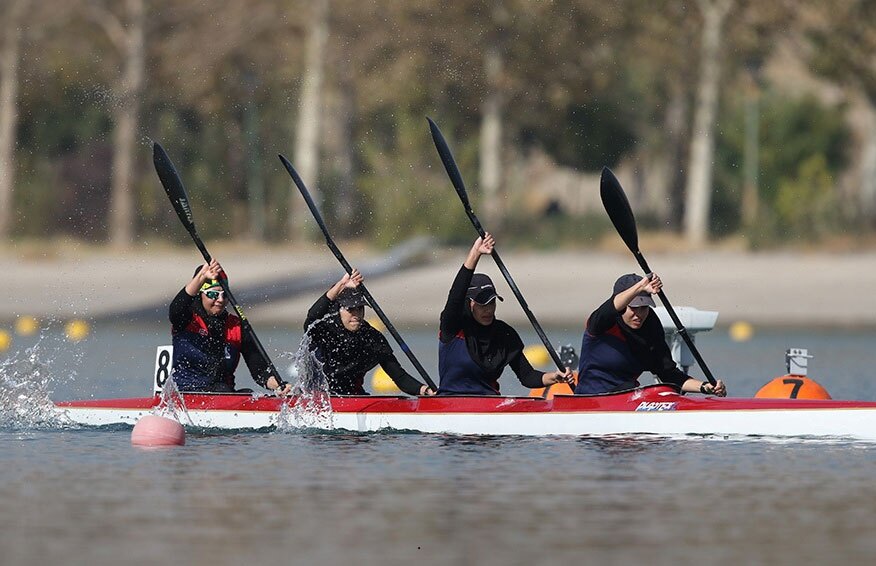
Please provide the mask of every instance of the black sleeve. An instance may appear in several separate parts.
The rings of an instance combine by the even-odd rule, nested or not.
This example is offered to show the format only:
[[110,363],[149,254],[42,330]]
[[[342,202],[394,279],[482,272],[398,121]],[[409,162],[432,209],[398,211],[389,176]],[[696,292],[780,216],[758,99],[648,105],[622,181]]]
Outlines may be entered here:
[[311,307],[308,312],[304,325],[305,330],[315,321],[320,319],[330,312],[336,303],[330,300],[324,292]]
[[383,369],[395,383],[401,391],[409,395],[415,396],[419,395],[421,386],[424,385],[406,372],[400,364],[394,354],[385,336],[381,333],[373,328],[367,330],[373,333],[373,344],[377,351],[377,356],[378,362]]
[[508,351],[510,354],[509,365],[514,372],[521,384],[529,388],[537,388],[544,387],[543,378],[543,372],[533,368],[523,353],[523,343],[516,331],[512,327],[508,327],[504,338],[508,343]]
[[169,319],[172,325],[173,333],[183,329],[188,325],[192,318],[193,311],[192,304],[194,297],[190,296],[183,287],[173,299],[169,307]]
[[464,322],[464,312],[466,293],[470,284],[474,271],[467,268],[463,264],[457,274],[452,284],[445,307],[440,316],[440,332],[439,336],[441,341],[446,343],[453,339],[463,326]]
[[613,304],[613,297],[611,297],[596,309],[590,316],[587,322],[587,331],[592,335],[596,335],[603,334],[616,324],[618,313]]
[[654,357],[651,368],[647,368],[658,377],[661,381],[675,384],[681,387],[684,382],[688,379],[688,376],[678,368],[671,355],[671,351],[665,339],[663,328],[656,314],[652,311],[643,325],[646,332],[647,340],[649,344],[653,349]]
[[[264,359],[261,355],[250,332],[243,332],[241,348],[241,353],[253,379],[260,387],[267,388],[267,380],[271,375],[268,360]],[[280,376],[276,375],[277,380],[281,380]]]
[[383,369],[403,392],[409,395],[415,396],[419,395],[423,384],[406,372],[400,364],[394,354],[390,353],[389,355],[381,359],[379,363]]

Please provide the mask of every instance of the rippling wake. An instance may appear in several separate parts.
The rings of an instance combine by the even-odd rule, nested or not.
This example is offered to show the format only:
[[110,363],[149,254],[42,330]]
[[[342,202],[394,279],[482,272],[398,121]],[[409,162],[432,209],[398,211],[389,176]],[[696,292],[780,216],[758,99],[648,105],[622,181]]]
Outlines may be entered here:
[[323,371],[323,364],[317,358],[312,350],[310,333],[314,326],[332,315],[332,313],[311,324],[306,330],[299,344],[297,351],[291,354],[291,374],[298,377],[293,387],[291,400],[284,403],[278,416],[277,429],[283,431],[292,431],[304,428],[333,429],[333,411],[331,405],[328,381]]
[[66,428],[74,426],[62,410],[58,409],[50,398],[52,385],[59,376],[58,372],[53,366],[53,358],[42,345],[42,338],[34,346],[15,353],[0,362],[0,428],[23,429],[43,429]]

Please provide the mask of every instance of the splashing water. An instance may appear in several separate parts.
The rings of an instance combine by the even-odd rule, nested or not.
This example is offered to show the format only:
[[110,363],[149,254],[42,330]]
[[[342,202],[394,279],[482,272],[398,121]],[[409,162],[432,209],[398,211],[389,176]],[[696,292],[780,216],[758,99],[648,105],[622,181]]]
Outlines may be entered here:
[[172,419],[182,424],[194,425],[188,413],[184,400],[177,387],[171,374],[171,379],[167,379],[162,389],[159,402],[152,411],[154,415]]
[[23,351],[17,352],[0,363],[0,428],[23,429],[47,429],[68,427],[73,424],[62,410],[57,408],[50,398],[51,388],[56,376],[52,366],[51,357],[44,354],[40,339],[35,345]]
[[310,333],[315,325],[333,315],[329,314],[311,324],[306,330],[299,344],[297,351],[291,354],[291,373],[298,376],[292,391],[292,396],[282,406],[278,417],[277,426],[278,430],[287,431],[305,428],[333,429],[333,412],[330,399],[328,380],[323,371],[323,364],[316,357],[311,349],[311,340]]

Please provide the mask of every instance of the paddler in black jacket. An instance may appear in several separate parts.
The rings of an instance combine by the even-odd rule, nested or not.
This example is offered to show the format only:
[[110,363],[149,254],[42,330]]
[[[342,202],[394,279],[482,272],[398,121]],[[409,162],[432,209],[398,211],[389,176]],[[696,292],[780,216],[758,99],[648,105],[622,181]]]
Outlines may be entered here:
[[259,354],[251,335],[243,331],[240,319],[226,311],[227,300],[220,283],[220,278],[227,278],[216,258],[196,268],[193,278],[179,292],[170,304],[169,316],[172,326],[173,348],[173,379],[179,390],[197,392],[235,392],[234,372],[242,355],[255,382],[262,386],[284,395],[290,392],[291,386],[277,376],[270,375],[268,363]]
[[581,348],[578,383],[575,389],[575,394],[598,394],[631,389],[639,386],[638,377],[644,371],[650,371],[663,382],[675,384],[683,391],[726,396],[726,387],[720,379],[715,385],[688,376],[676,366],[664,337],[663,327],[651,307],[656,305],[651,295],[659,292],[663,285],[661,279],[653,273],[646,278],[633,274],[626,274],[616,280],[611,297],[592,313],[587,321]]
[[304,327],[311,337],[311,345],[323,365],[323,371],[327,378],[331,395],[368,395],[363,386],[365,374],[379,364],[402,391],[409,395],[435,395],[434,391],[408,374],[399,363],[384,335],[364,320],[365,299],[358,287],[364,278],[355,268],[351,274],[346,274],[320,297],[309,310]]
[[487,232],[484,238],[477,238],[452,284],[445,307],[441,314],[439,340],[439,394],[476,395],[500,395],[498,380],[506,366],[510,366],[522,384],[530,388],[539,388],[562,382],[572,382],[572,373],[568,367],[565,372],[542,372],[534,369],[523,354],[523,344],[517,332],[506,323],[495,318],[496,300],[504,301],[497,293],[491,280],[486,274],[473,273],[482,254],[492,254],[495,239]]

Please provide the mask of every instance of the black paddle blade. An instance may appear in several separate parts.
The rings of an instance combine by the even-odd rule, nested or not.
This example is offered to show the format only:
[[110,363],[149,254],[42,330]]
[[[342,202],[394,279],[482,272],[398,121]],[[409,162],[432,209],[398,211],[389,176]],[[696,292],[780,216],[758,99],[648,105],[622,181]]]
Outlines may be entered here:
[[427,117],[433,141],[448,175],[453,185],[464,205],[467,209],[471,209],[466,189],[460,172],[450,149],[445,139],[437,125],[429,118]]
[[153,148],[153,163],[161,183],[175,211],[186,229],[192,234],[196,232],[194,220],[186,191],[179,175],[168,155],[161,145],[155,141]]
[[601,199],[605,209],[617,231],[630,250],[635,254],[639,252],[636,222],[629,202],[618,180],[609,168],[604,167],[601,174],[600,191]]

